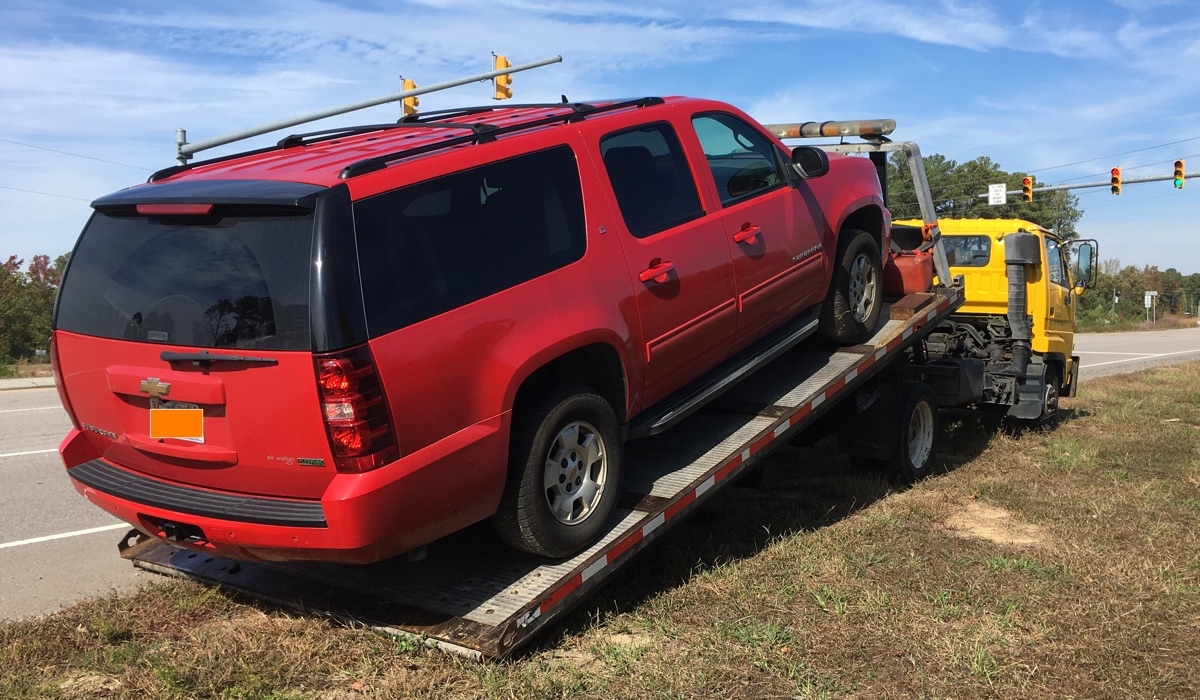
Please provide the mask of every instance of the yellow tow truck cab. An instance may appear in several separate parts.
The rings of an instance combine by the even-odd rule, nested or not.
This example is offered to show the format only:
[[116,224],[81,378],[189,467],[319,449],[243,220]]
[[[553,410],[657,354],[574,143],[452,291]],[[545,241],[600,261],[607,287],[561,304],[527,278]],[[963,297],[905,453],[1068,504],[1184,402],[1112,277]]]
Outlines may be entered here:
[[[942,244],[950,263],[951,274],[964,277],[965,304],[925,343],[931,358],[976,358],[984,363],[983,403],[1008,406],[1008,415],[1019,419],[1045,421],[1055,419],[1059,395],[1074,396],[1077,387],[1078,357],[1074,355],[1076,296],[1095,284],[1098,248],[1094,240],[1063,241],[1057,234],[1033,222],[1017,219],[938,219]],[[902,230],[922,227],[919,220],[894,221],[893,228]]]

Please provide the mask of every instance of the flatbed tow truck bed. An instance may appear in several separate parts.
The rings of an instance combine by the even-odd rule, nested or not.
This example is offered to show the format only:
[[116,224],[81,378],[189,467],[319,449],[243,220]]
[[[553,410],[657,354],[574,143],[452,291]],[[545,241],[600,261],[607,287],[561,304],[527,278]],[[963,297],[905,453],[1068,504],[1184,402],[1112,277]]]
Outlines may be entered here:
[[963,303],[962,288],[910,295],[892,305],[890,316],[867,344],[837,349],[809,342],[799,345],[662,435],[627,443],[627,470],[613,526],[593,547],[566,561],[554,563],[505,548],[484,525],[470,528],[429,546],[427,559],[413,562],[404,557],[364,566],[299,563],[243,563],[182,549],[132,530],[120,543],[121,554],[142,569],[214,584],[278,605],[352,621],[392,634],[415,635],[430,645],[478,659],[506,657],[589,595],[628,561],[778,445],[791,438],[889,364],[906,356],[907,350]]

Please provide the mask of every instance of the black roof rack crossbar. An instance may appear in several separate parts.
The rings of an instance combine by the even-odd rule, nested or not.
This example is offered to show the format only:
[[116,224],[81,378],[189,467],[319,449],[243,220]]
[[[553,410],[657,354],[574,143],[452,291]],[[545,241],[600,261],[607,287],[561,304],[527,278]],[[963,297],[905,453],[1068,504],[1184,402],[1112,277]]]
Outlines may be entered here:
[[393,161],[459,145],[474,144],[492,141],[496,136],[558,123],[569,123],[577,121],[594,114],[633,107],[641,108],[664,103],[663,99],[656,97],[646,97],[620,102],[612,103],[598,107],[586,104],[566,105],[560,104],[539,106],[573,107],[577,105],[584,109],[574,109],[568,114],[560,114],[511,125],[493,128],[482,134],[473,134],[449,138],[442,141],[355,162],[344,168],[339,175],[339,179],[348,179],[382,169]]

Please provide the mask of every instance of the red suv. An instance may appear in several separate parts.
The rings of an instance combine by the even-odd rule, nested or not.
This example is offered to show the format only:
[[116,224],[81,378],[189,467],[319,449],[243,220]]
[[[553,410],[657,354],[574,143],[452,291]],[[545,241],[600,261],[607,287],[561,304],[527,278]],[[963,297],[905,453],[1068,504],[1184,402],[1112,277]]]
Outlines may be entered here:
[[600,535],[619,495],[624,440],[665,429],[746,372],[817,328],[835,342],[858,344],[875,326],[881,303],[880,249],[887,250],[889,221],[871,162],[803,147],[791,151],[742,112],[720,102],[684,98],[646,98],[632,101],[473,108],[425,114],[401,122],[290,136],[274,147],[159,171],[147,183],[100,198],[71,256],[57,302],[52,346],[61,397],[75,425],[59,448],[75,488],[93,503],[153,535],[216,554],[250,560],[317,560],[364,563],[396,555],[490,517],[505,542],[553,558],[577,552]]

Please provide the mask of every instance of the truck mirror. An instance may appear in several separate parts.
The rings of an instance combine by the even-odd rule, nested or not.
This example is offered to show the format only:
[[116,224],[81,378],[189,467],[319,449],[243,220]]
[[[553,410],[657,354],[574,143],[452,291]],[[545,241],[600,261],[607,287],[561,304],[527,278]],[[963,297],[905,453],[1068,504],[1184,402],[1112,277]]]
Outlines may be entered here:
[[791,158],[793,170],[802,178],[807,179],[823,176],[829,171],[829,161],[827,153],[818,147],[810,146],[799,146],[793,149]]
[[1076,262],[1076,276],[1074,281],[1077,294],[1082,292],[1083,288],[1095,288],[1098,269],[1098,248],[1093,240],[1080,240],[1073,245]]

